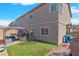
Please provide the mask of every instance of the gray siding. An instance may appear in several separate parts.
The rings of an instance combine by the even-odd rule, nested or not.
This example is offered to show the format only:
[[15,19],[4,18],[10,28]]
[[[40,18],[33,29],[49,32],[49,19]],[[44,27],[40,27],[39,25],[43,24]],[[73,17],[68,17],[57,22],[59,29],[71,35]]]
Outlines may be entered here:
[[[52,43],[57,44],[59,44],[56,42],[58,42],[57,38],[58,40],[58,22],[57,24],[58,18],[56,17],[58,17],[57,13],[50,14],[49,11],[49,4],[48,4],[46,5],[45,5],[41,7],[32,13],[30,13],[34,15],[34,16],[33,20],[32,18],[34,27],[35,31],[34,29],[35,33],[35,37],[40,40]],[[43,28],[44,27],[48,27],[48,36],[42,35],[40,34],[40,30],[41,26]]]
[[58,26],[58,44],[62,43],[63,36],[66,34],[66,26],[67,24],[71,24],[71,18],[68,6],[67,4],[62,4],[63,6],[63,11],[62,12],[58,12],[58,23],[59,21]]
[[[18,20],[17,22],[19,23],[16,23],[20,25],[18,26],[26,26],[30,24],[30,20],[33,22],[31,23],[33,27],[35,32],[34,31],[35,35],[35,38],[40,40],[52,43],[57,44],[58,40],[57,41],[58,37],[58,23],[57,25],[58,18],[56,17],[58,17],[57,13],[55,13],[51,14],[49,10],[49,4],[47,4],[39,8],[33,12],[27,15],[26,15]],[[42,27],[48,27],[48,31],[49,35],[47,36],[41,35],[40,32],[40,28]],[[29,19],[29,15],[33,15],[33,18],[31,19]],[[21,22],[24,21],[23,23]]]
[[[58,44],[58,27],[57,22],[53,22],[55,23],[49,23],[37,25],[34,27],[35,31],[35,37],[40,40],[45,41],[51,43]],[[41,28],[45,27],[43,28],[47,27],[46,28],[48,27],[48,35],[41,35],[40,31],[41,29]]]
[[62,5],[63,9],[61,13],[60,11],[58,14],[58,21],[66,25],[70,23],[71,23],[71,19],[70,21],[71,18],[68,6],[68,4],[64,3],[66,4],[62,4],[63,6]]
[[33,15],[33,19],[32,20],[33,24],[37,24],[35,25],[39,24],[48,23],[49,22],[58,21],[57,18],[57,14],[55,13],[54,12],[52,16],[49,12],[49,4],[47,4],[39,8],[33,12],[31,13],[27,15],[29,16],[31,14]]

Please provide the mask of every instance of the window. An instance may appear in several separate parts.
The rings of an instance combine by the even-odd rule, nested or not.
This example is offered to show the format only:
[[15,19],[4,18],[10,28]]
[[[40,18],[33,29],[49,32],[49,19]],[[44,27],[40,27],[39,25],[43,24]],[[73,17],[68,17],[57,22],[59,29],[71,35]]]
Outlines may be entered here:
[[51,5],[50,3],[50,9],[51,13],[56,12],[57,12],[57,4],[56,3],[52,3]]
[[60,3],[59,2],[58,8],[59,12],[62,12],[63,8],[63,5]]
[[30,29],[34,28],[33,27],[32,24],[28,25],[29,30]]
[[33,15],[29,15],[29,19],[32,19],[33,17]]
[[63,8],[63,7],[62,3],[52,3],[51,5],[50,3],[50,8],[49,8],[52,14],[58,11],[61,12],[62,12]]
[[41,28],[41,34],[44,35],[48,35],[48,28]]

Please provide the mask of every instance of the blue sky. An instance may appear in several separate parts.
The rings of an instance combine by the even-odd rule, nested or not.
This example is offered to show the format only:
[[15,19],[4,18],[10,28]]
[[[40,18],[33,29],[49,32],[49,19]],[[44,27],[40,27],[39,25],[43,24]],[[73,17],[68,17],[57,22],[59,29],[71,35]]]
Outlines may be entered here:
[[0,3],[0,25],[2,25],[6,26],[11,22],[15,20],[19,17],[23,15],[25,13],[29,11],[39,5],[39,3]]
[[[6,26],[11,22],[15,20],[22,15],[27,12],[39,5],[39,3],[0,3],[0,25],[2,25]],[[73,24],[79,24],[79,3],[72,3],[71,5],[72,15],[72,19],[71,20]]]
[[72,15],[72,19],[71,20],[73,24],[79,24],[79,3],[72,3],[71,6]]

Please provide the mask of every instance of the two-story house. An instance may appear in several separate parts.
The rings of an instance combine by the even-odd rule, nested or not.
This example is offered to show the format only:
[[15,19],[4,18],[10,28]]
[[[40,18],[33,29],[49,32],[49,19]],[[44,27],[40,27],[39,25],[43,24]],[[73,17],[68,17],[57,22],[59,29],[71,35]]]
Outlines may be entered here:
[[63,39],[63,37],[64,35],[69,33],[70,32],[71,18],[72,15],[71,14],[70,5],[67,3],[45,3],[41,4],[35,8],[28,12],[23,15],[17,19],[13,22],[14,23],[9,24],[17,27],[18,26],[24,27],[28,29],[30,29],[30,28],[34,30],[34,35],[37,40],[39,40],[51,43],[57,44],[61,44]]

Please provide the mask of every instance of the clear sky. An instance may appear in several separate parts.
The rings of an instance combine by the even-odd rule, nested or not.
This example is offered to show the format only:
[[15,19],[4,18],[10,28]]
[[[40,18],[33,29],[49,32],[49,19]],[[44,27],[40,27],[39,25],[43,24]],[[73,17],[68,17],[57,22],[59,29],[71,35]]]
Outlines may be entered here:
[[15,20],[19,17],[23,15],[25,13],[29,11],[39,5],[39,3],[0,3],[0,25],[2,25],[6,26],[11,22]]
[[79,3],[72,3],[71,5],[72,17],[71,22],[72,20],[72,24],[79,24]]
[[[27,12],[39,5],[39,3],[0,3],[0,25],[2,25],[6,26],[11,22],[15,20],[22,15]],[[79,4],[77,3],[72,3],[71,5],[72,15],[72,19],[71,20],[73,24],[79,24]]]

